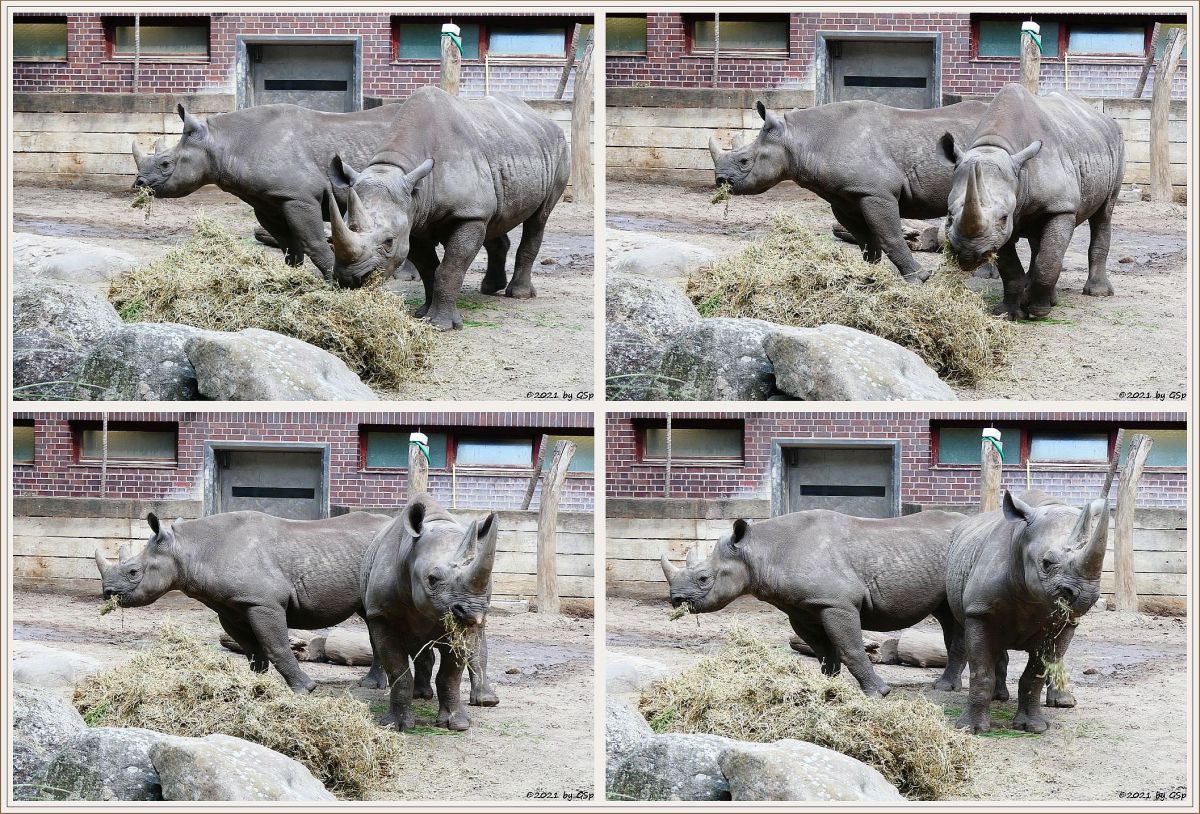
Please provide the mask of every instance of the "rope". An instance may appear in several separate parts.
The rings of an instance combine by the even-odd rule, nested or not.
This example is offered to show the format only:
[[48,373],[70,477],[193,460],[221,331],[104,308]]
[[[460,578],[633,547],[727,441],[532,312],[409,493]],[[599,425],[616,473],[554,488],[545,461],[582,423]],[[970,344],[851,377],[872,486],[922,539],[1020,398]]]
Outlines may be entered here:
[[427,464],[431,466],[431,459],[428,445],[419,441],[414,440],[410,440],[409,447],[416,446],[426,459]]
[[1004,462],[1003,446],[1001,442],[993,438],[987,437],[986,440],[990,443],[1002,460]]
[[456,35],[451,32],[444,31],[441,35],[443,37],[449,37],[457,48],[461,56],[465,57],[465,56],[460,35]]

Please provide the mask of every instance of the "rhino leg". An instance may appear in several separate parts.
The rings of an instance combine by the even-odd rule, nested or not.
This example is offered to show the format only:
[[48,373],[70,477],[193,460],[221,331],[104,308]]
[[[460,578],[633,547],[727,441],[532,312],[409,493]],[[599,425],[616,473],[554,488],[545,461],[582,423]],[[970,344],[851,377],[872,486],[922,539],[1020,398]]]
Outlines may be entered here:
[[[293,199],[283,203],[283,213],[294,244],[298,244],[300,250],[311,259],[327,282],[332,281],[335,261],[333,250],[325,238],[325,224],[319,202]],[[293,252],[289,247],[288,254]]]
[[858,609],[831,607],[821,610],[821,624],[831,643],[866,695],[884,697],[892,690],[877,674],[870,662],[863,647],[861,622]]
[[[373,689],[385,689],[388,685],[386,674],[380,661],[378,655],[379,650],[372,637],[371,642],[373,657],[371,666],[368,672],[358,683],[358,687]],[[370,629],[368,628],[369,637],[370,635]]]
[[878,263],[882,258],[882,251],[862,216],[857,212],[847,208],[834,206],[832,210],[836,220],[854,237],[856,243],[861,250],[864,261],[871,263]]
[[522,299],[536,297],[536,292],[532,280],[532,268],[542,245],[546,223],[553,208],[553,203],[539,208],[530,219],[524,222],[522,229],[522,236],[516,253],[513,277],[506,290],[506,296]]
[[[1027,277],[1016,250],[1016,241],[1013,240],[1001,247],[997,255],[997,265],[1003,285],[1003,302],[992,308],[992,313],[1005,319],[1015,320],[1024,319],[1028,284]],[[1036,260],[1036,252],[1034,252],[1031,267]]]
[[462,329],[462,320],[456,303],[468,268],[483,246],[486,229],[482,221],[469,221],[459,225],[446,240],[444,253],[433,281],[432,302],[428,302],[423,318],[438,330]]
[[469,705],[474,706],[491,707],[499,704],[499,699],[489,681],[487,672],[488,654],[485,628],[481,629],[478,640],[478,647],[470,656],[467,667],[469,673],[471,688],[469,699]]
[[414,679],[413,698],[432,699],[436,696],[432,685],[435,659],[434,649],[430,647],[424,649],[413,658],[413,669]]
[[1111,238],[1111,215],[1117,199],[1114,194],[1102,208],[1089,219],[1090,237],[1088,254],[1089,274],[1083,289],[1084,294],[1090,296],[1113,296],[1114,290],[1108,277],[1106,267]]
[[293,267],[301,266],[304,261],[304,255],[302,249],[290,229],[285,218],[260,208],[254,208],[256,218],[271,241],[266,240],[255,230],[255,237],[265,245],[270,245],[283,251],[286,264]]
[[837,676],[840,672],[842,663],[837,651],[822,627],[818,624],[807,624],[802,620],[789,616],[789,620],[794,631],[812,650],[819,663],[823,674],[829,676]]
[[416,268],[421,278],[424,289],[425,301],[423,305],[414,312],[414,316],[421,318],[426,315],[434,299],[434,285],[436,278],[436,273],[440,263],[434,244],[414,240],[410,247],[409,260]]
[[1055,289],[1061,272],[1063,260],[1075,226],[1075,214],[1062,214],[1049,219],[1042,229],[1036,255],[1036,276],[1032,279],[1028,293],[1029,301],[1028,316],[1033,319],[1043,318],[1049,314],[1054,304]]
[[383,617],[367,619],[372,645],[376,648],[375,657],[380,661],[389,678],[389,711],[379,720],[382,726],[403,732],[415,727],[415,716],[411,707],[413,692],[413,673],[410,667],[410,655],[401,636],[393,629]]
[[496,294],[504,290],[508,282],[505,266],[508,252],[511,246],[511,241],[507,234],[489,241],[484,244],[487,254],[487,270],[481,285],[481,292],[486,295]]
[[455,731],[464,731],[470,727],[470,719],[461,699],[462,674],[465,665],[450,647],[439,646],[440,656],[440,665],[436,680],[439,708],[436,725]]
[[297,694],[310,693],[317,685],[301,668],[291,648],[285,614],[281,608],[265,606],[252,606],[247,611],[249,625],[267,657],[280,673],[290,688]]
[[1042,688],[1045,681],[1045,674],[1039,655],[1035,652],[1030,652],[1027,664],[1018,682],[1018,710],[1012,722],[1012,729],[1036,733],[1044,732],[1048,727],[1048,721],[1041,713],[1039,705]]
[[258,673],[265,673],[269,669],[270,663],[267,658],[249,625],[230,614],[224,614],[218,613],[218,619],[225,632],[236,641],[248,660],[251,671]]
[[995,669],[995,679],[993,696],[993,700],[1004,702],[1009,700],[1010,694],[1007,685],[1007,673],[1009,662],[1009,656],[1007,650],[1003,650],[996,658]]
[[956,691],[961,689],[961,677],[966,661],[962,632],[961,628],[947,604],[943,603],[933,614],[941,625],[947,653],[947,664],[942,675],[933,685],[934,689],[946,691]]
[[990,729],[989,707],[995,690],[995,673],[996,655],[985,623],[980,619],[968,618],[964,626],[964,644],[970,670],[970,682],[967,705],[955,725],[974,734],[986,732]]
[[891,197],[875,196],[867,196],[860,201],[863,217],[879,246],[908,282],[917,283],[923,282],[931,275],[913,257],[911,250],[905,240],[897,201]]

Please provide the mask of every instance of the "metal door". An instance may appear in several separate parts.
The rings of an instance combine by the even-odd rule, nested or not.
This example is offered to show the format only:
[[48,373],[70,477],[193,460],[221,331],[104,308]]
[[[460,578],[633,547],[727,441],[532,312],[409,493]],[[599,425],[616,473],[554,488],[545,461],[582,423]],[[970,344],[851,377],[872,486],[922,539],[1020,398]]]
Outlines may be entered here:
[[871,100],[894,107],[916,109],[933,107],[934,58],[932,41],[862,40],[830,40],[828,44],[832,101],[857,100]]
[[324,517],[321,451],[240,450],[215,450],[214,455],[217,469],[216,486],[218,497],[217,512],[254,510],[290,519],[319,519]]
[[893,516],[893,497],[896,486],[893,482],[893,450],[889,448],[863,448],[842,446],[820,447],[802,446],[785,450],[788,512],[815,509],[826,509],[863,517],[883,518]]
[[357,103],[353,90],[355,62],[353,44],[249,44],[247,48],[250,65],[250,106],[278,103],[289,103],[327,112],[353,112]]

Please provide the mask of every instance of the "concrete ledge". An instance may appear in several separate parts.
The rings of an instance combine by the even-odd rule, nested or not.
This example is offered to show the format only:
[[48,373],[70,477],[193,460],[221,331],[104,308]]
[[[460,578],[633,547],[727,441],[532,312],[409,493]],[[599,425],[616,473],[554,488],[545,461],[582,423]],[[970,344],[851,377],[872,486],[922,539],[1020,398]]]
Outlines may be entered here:
[[768,108],[775,109],[808,108],[815,104],[815,95],[812,90],[790,89],[765,90],[724,88],[681,88],[659,87],[643,88],[611,87],[606,90],[606,106],[611,107],[654,107],[751,109],[761,99]]
[[235,109],[235,96],[229,93],[170,94],[121,93],[16,93],[12,94],[13,112],[69,112],[92,113],[174,113],[177,104],[183,103],[190,114],[208,114],[230,112]]
[[148,512],[152,511],[164,519],[197,518],[202,515],[202,504],[200,500],[183,499],[141,500],[121,498],[18,497],[13,498],[13,517],[119,518],[124,519],[135,519],[144,518]]
[[609,498],[606,502],[606,515],[611,518],[652,519],[764,519],[770,517],[770,499],[742,498],[720,499],[686,498]]

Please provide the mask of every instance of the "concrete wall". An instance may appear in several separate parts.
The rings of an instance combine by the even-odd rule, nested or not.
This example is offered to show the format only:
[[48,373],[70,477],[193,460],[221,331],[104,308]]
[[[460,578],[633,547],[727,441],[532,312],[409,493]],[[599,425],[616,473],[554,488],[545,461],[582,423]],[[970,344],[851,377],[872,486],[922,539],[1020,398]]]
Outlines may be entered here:
[[[111,559],[116,558],[119,546],[128,542],[135,554],[150,535],[144,518],[149,510],[165,518],[193,518],[201,516],[200,500],[143,501],[122,499],[58,498],[14,498],[13,571],[15,584],[75,592],[91,592],[99,595],[100,583],[92,552],[98,547]],[[494,599],[533,598],[536,594],[536,511],[505,511],[499,513],[498,553],[493,577]],[[558,587],[562,598],[577,600],[593,599],[593,518],[590,512],[560,512],[558,518],[557,553]],[[451,513],[463,523],[484,516],[483,512],[464,511]],[[395,513],[396,509],[371,509],[383,513]]]
[[[698,544],[705,557],[735,518],[762,519],[770,516],[769,500],[637,499],[609,499],[607,503],[605,575],[608,594],[656,598],[665,597],[665,582],[658,559],[664,553],[680,565],[690,547]],[[1138,509],[1135,514],[1134,529],[1135,584],[1140,598],[1185,600],[1188,584],[1186,511],[1178,509]],[[1103,593],[1112,593],[1113,537],[1110,530],[1110,545],[1100,587]],[[973,513],[972,505],[924,506]],[[916,511],[922,507],[909,505],[905,511]]]
[[[807,90],[779,91],[679,88],[609,88],[607,92],[607,178],[616,181],[634,181],[709,186],[713,184],[713,164],[707,148],[709,136],[714,134],[727,149],[735,132],[742,131],[748,142],[757,136],[762,123],[753,106],[760,97],[772,109],[808,108],[814,104],[814,93]],[[1089,99],[1091,103],[1120,124],[1126,140],[1126,184],[1149,184],[1149,133],[1150,99]],[[1172,182],[1180,194],[1186,189],[1187,127],[1187,102],[1172,102],[1169,129]],[[988,100],[989,96],[947,97],[947,104],[967,97]]]

